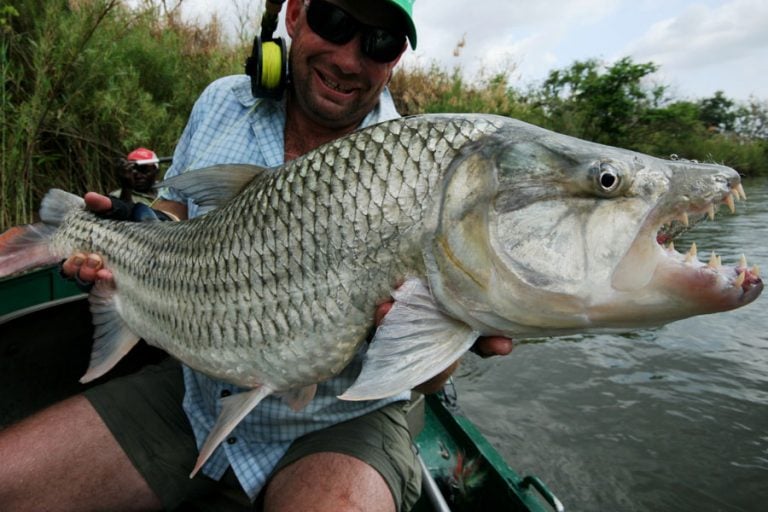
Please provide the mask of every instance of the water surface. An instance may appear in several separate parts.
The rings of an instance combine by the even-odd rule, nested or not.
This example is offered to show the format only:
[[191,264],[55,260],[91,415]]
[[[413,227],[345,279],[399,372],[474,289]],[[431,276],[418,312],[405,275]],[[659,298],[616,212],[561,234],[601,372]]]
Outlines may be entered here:
[[[768,511],[768,316],[766,291],[757,301],[736,311],[692,318],[659,328],[626,335],[578,336],[519,346],[509,357],[484,360],[468,356],[456,380],[461,406],[518,473],[539,475],[571,511]],[[768,180],[746,180],[747,203],[737,203],[737,213],[731,216],[724,207],[714,222],[704,221],[675,244],[686,249],[695,240],[702,260],[714,249],[730,265],[744,252],[750,264],[757,263],[766,275],[768,260]]]

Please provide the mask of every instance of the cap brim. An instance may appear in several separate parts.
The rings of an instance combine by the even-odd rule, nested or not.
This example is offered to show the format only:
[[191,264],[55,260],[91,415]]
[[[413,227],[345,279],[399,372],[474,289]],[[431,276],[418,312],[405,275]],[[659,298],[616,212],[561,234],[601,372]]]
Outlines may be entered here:
[[396,8],[402,15],[407,25],[406,30],[406,35],[409,41],[411,48],[415,50],[417,43],[417,34],[415,25],[412,18],[411,14],[404,9],[398,2],[394,1],[390,1],[390,4]]
[[415,51],[417,43],[417,38],[415,26],[409,16],[408,19],[408,30],[406,34],[410,43],[411,48]]
[[150,158],[152,159],[132,160],[132,162],[136,165],[144,165],[159,164],[159,159],[157,158]]

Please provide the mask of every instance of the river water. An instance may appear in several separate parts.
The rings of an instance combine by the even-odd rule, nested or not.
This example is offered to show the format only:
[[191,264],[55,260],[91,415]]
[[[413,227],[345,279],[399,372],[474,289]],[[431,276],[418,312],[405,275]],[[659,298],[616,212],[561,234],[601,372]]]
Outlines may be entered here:
[[[518,346],[511,356],[486,360],[467,356],[456,381],[461,406],[518,473],[539,475],[570,511],[768,511],[768,294],[740,310],[688,319],[656,329],[625,335],[578,336]],[[702,260],[714,249],[730,265],[744,252],[750,265],[755,264],[768,271],[768,180],[745,180],[748,202],[737,203],[737,213],[731,216],[724,207],[713,222],[702,222],[675,246],[686,249],[695,240]]]

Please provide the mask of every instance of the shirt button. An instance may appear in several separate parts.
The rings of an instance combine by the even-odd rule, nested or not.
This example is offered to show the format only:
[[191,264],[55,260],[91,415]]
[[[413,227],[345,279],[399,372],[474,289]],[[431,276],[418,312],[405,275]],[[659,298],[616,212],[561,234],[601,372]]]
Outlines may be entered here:
[[221,391],[220,396],[222,398],[224,398],[229,396],[232,394],[230,390],[225,389]]
[[237,442],[237,438],[235,437],[231,437],[227,438],[226,442],[231,445],[235,444]]

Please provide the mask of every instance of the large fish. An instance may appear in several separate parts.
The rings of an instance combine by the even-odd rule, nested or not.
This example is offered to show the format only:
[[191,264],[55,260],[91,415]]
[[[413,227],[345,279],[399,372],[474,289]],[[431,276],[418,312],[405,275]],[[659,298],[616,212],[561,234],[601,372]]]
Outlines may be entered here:
[[41,223],[11,230],[0,239],[0,275],[61,259],[76,251],[101,252],[114,275],[115,288],[100,283],[90,297],[96,330],[92,360],[84,381],[103,375],[142,337],[195,369],[252,390],[226,399],[224,409],[199,458],[196,470],[231,429],[267,395],[278,392],[297,408],[312,398],[316,383],[334,376],[350,361],[371,328],[374,309],[400,283],[393,308],[377,331],[358,381],[340,397],[352,400],[386,397],[410,388],[442,371],[464,353],[480,335],[503,335],[519,339],[575,333],[622,331],[659,325],[689,316],[735,309],[756,299],[764,287],[756,269],[748,269],[745,260],[728,267],[715,258],[707,263],[657,244],[657,234],[667,224],[707,215],[745,196],[737,173],[728,167],[684,161],[670,161],[579,140],[507,118],[475,115],[431,115],[392,120],[339,139],[275,170],[234,164],[189,172],[166,183],[192,196],[203,207],[220,206],[214,211],[188,222],[127,223],[100,219],[85,210],[82,198],[54,189],[42,200]]

